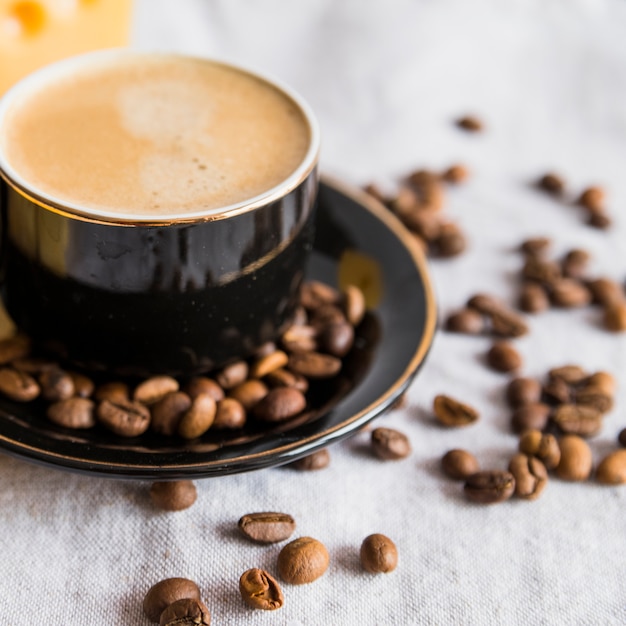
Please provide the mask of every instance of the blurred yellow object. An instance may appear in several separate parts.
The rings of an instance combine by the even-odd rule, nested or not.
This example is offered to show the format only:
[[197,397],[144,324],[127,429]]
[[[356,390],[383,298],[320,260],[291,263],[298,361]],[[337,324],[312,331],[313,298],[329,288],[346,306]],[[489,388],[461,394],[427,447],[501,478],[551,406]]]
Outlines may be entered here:
[[42,66],[65,57],[97,49],[128,45],[133,0],[0,0],[0,94],[25,75]]

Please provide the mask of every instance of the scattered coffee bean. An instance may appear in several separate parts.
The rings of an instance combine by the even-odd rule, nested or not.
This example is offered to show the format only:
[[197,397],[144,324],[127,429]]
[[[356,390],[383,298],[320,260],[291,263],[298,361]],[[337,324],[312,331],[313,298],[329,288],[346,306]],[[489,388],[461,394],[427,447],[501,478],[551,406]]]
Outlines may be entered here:
[[159,626],[210,626],[211,618],[210,613],[208,609],[201,600],[195,599],[182,599],[174,602],[165,608],[160,617]]
[[0,393],[13,400],[19,402],[30,402],[39,396],[41,390],[39,385],[35,379],[29,374],[10,367],[2,367],[0,370]]
[[217,404],[214,398],[207,393],[197,395],[193,400],[190,407],[183,415],[177,426],[177,431],[178,435],[185,439],[191,440],[201,436],[210,429],[213,423],[217,412]]
[[538,180],[537,186],[542,190],[548,193],[556,196],[560,196],[563,194],[565,187],[565,183],[562,177],[554,173],[547,173]]
[[148,591],[143,602],[143,610],[145,615],[151,622],[158,623],[162,613],[168,606],[181,599],[191,599],[200,600],[200,592],[196,583],[191,580],[184,578],[169,578],[160,581],[151,587]]
[[625,296],[624,291],[620,284],[615,281],[608,278],[600,278],[586,282],[587,286],[592,295],[592,301],[605,307],[619,303],[623,301]]
[[485,504],[497,503],[509,499],[513,494],[515,490],[515,478],[509,471],[489,470],[484,470],[476,473],[467,478],[464,488],[464,492],[467,498],[474,502]]
[[402,216],[402,222],[411,232],[420,237],[426,242],[427,246],[434,244],[439,237],[442,231],[442,218],[439,213],[431,211],[415,211],[417,212],[408,213]]
[[73,379],[67,372],[59,368],[47,369],[40,374],[39,378],[39,382],[41,389],[42,396],[48,401],[53,402],[70,398],[75,395],[75,388]]
[[469,171],[467,167],[461,164],[455,164],[446,169],[441,175],[442,180],[448,183],[457,184],[464,182],[468,179],[469,175]]
[[511,380],[507,387],[506,396],[508,402],[511,407],[516,408],[521,406],[534,404],[539,402],[541,398],[542,388],[541,383],[535,379],[522,377],[518,377]]
[[465,308],[451,314],[446,321],[445,328],[451,332],[474,335],[478,335],[484,332],[486,327],[483,315],[475,310],[469,308]]
[[604,211],[605,195],[604,189],[598,186],[592,186],[583,190],[578,200],[579,204],[588,210],[593,213],[600,213]]
[[289,538],[293,533],[296,527],[296,522],[292,516],[284,513],[272,512],[261,512],[243,515],[238,522],[238,527],[245,537],[257,543],[275,543],[283,541]]
[[508,469],[515,479],[515,489],[514,493],[518,497],[529,500],[534,500],[541,494],[547,483],[548,477],[546,468],[538,458],[521,453],[517,453],[510,460]]
[[413,210],[430,211],[440,211],[444,204],[445,195],[443,186],[438,175],[431,171],[421,169],[413,172],[408,176],[407,181],[414,191],[417,203],[413,206]]
[[600,387],[589,383],[582,388],[576,390],[573,395],[576,404],[593,409],[601,414],[609,412],[613,407],[613,400],[612,396],[608,394]]
[[63,427],[75,429],[85,429],[92,428],[95,424],[95,406],[93,400],[77,397],[71,397],[51,404],[48,406],[46,414],[51,421]]
[[484,129],[483,122],[477,117],[473,115],[467,115],[460,118],[456,120],[456,125],[463,130],[471,132],[480,132]]
[[618,434],[618,440],[619,444],[623,447],[626,447],[626,428],[623,428]]
[[310,537],[300,537],[285,545],[279,553],[277,561],[277,567],[281,578],[286,582],[297,585],[310,583],[322,576],[328,568],[330,558],[326,547],[319,541]]
[[183,390],[192,400],[201,394],[209,394],[217,403],[225,397],[224,391],[215,380],[204,376],[195,376],[185,386]]
[[547,404],[536,402],[519,406],[513,411],[511,422],[512,430],[517,433],[521,433],[527,430],[544,430],[548,425],[551,409]]
[[588,373],[580,366],[576,365],[567,365],[553,368],[548,371],[549,381],[553,381],[558,378],[568,385],[577,385],[583,382],[588,377]]
[[116,434],[123,437],[136,437],[146,432],[150,425],[151,416],[148,408],[140,402],[135,402],[128,400],[115,401],[107,400],[103,400],[97,405],[96,415],[100,423]]
[[522,453],[536,457],[541,460],[547,470],[553,470],[559,465],[561,457],[561,452],[559,444],[555,436],[549,433],[543,433],[537,429],[525,431],[521,436],[519,443],[519,449]]
[[275,610],[281,608],[284,603],[284,597],[281,589],[277,581],[267,572],[257,568],[253,568],[248,570],[241,575],[239,582],[240,594],[247,605],[255,609],[270,610]]
[[607,371],[599,371],[590,375],[585,382],[585,386],[599,390],[606,395],[611,396],[616,392],[616,384],[615,377]]
[[522,359],[518,352],[510,343],[503,341],[499,341],[494,343],[487,353],[487,362],[490,368],[499,372],[507,373],[520,369],[522,365]]
[[244,382],[248,376],[249,370],[248,364],[244,361],[237,361],[223,368],[216,376],[216,381],[223,389],[228,390]]
[[530,282],[525,282],[520,291],[518,305],[521,310],[528,313],[538,313],[547,310],[550,306],[550,300],[547,292],[541,284]]
[[398,561],[398,554],[396,545],[391,539],[384,535],[379,533],[368,535],[363,541],[360,548],[360,561],[362,566],[367,572],[374,573],[388,573],[396,569]]
[[377,457],[383,460],[397,460],[405,458],[410,455],[412,450],[410,442],[407,436],[399,431],[390,428],[378,427],[371,432],[371,444],[372,450]]
[[535,256],[528,256],[522,268],[521,273],[522,278],[528,281],[533,281],[550,288],[556,282],[562,278],[562,272],[559,264],[555,262],[546,260]]
[[170,393],[177,392],[179,388],[179,384],[177,380],[169,376],[154,376],[144,381],[135,388],[133,395],[133,399],[149,406],[156,403]]
[[552,240],[546,237],[533,237],[535,238],[530,238],[522,242],[520,249],[523,253],[529,256],[542,256],[547,253],[552,245]]
[[604,230],[609,228],[612,224],[612,220],[606,213],[602,212],[591,212],[588,217],[587,222],[592,227]]
[[565,404],[570,403],[572,394],[571,386],[561,378],[551,378],[543,387],[543,394],[546,402],[555,405]]
[[292,371],[308,378],[316,379],[329,378],[336,375],[340,371],[342,364],[341,360],[330,355],[323,354],[316,352],[307,352],[305,353],[295,353],[290,355],[288,368]]
[[288,355],[284,352],[280,350],[276,350],[271,353],[259,358],[250,366],[249,375],[252,379],[262,378],[276,369],[284,367],[288,361]]
[[604,327],[608,330],[614,332],[622,332],[626,330],[626,302],[620,301],[621,302],[616,302],[609,305],[604,308],[603,319]]
[[560,479],[571,481],[584,481],[588,479],[591,473],[592,467],[592,455],[590,447],[584,439],[577,435],[570,434],[562,437],[559,441],[559,445],[561,453],[560,462],[556,468],[556,472]]
[[464,252],[467,246],[467,241],[465,235],[458,225],[452,222],[448,222],[442,224],[439,230],[439,234],[433,242],[433,251],[438,256],[446,258],[456,256]]
[[564,308],[577,308],[586,306],[590,304],[592,299],[591,293],[584,284],[576,280],[567,278],[563,278],[554,282],[551,287],[551,293],[550,295],[552,303],[556,306]]
[[443,472],[450,478],[454,480],[465,480],[470,476],[476,473],[480,470],[479,464],[475,456],[466,450],[458,449],[452,449],[444,454],[441,461],[441,467]]
[[562,262],[562,267],[563,275],[566,277],[578,280],[582,280],[585,275],[590,258],[590,254],[586,250],[578,249],[573,249],[566,254]]
[[330,465],[330,453],[325,447],[313,453],[303,457],[287,465],[290,467],[300,471],[314,471],[324,469]]
[[258,402],[253,409],[254,416],[259,419],[266,422],[279,422],[287,420],[301,413],[306,408],[306,399],[303,393],[297,389],[292,387],[278,387],[269,391],[265,397]]
[[469,299],[467,305],[470,308],[478,311],[488,317],[491,323],[494,333],[506,337],[518,337],[528,333],[528,326],[522,317],[508,306],[501,300],[488,294],[476,294]]
[[91,397],[95,388],[94,382],[87,376],[78,372],[68,372],[73,382],[75,395],[80,397],[87,398]]
[[195,502],[197,498],[197,490],[195,484],[190,480],[177,480],[173,481],[165,481],[155,482],[151,485],[150,492],[150,497],[153,504],[158,508],[165,511],[180,511],[191,507]]
[[217,403],[215,416],[212,427],[219,429],[236,429],[244,426],[247,418],[246,412],[242,404],[234,398],[226,397]]
[[596,480],[602,484],[613,485],[622,484],[626,483],[626,450],[621,449],[610,453],[601,460],[596,469]]
[[175,434],[184,414],[190,409],[192,402],[190,397],[182,391],[174,391],[168,393],[151,405],[151,429],[156,432],[163,435],[170,436]]
[[434,413],[439,422],[449,427],[455,427],[466,426],[473,423],[479,419],[479,413],[472,407],[466,404],[462,403],[447,395],[440,394],[435,397],[433,403],[433,407]]
[[563,433],[578,435],[582,437],[590,437],[596,434],[600,431],[602,424],[602,413],[591,407],[572,404],[562,404],[555,409],[552,415],[552,420]]
[[260,380],[250,379],[229,390],[229,397],[233,398],[239,401],[246,411],[250,411],[257,404],[267,395],[269,390],[266,384]]

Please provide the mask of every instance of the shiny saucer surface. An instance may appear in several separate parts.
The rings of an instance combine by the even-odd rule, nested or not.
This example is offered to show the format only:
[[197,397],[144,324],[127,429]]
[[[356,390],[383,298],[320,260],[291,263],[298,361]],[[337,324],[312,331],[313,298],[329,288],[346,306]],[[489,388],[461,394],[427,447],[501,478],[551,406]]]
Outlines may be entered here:
[[148,434],[136,439],[120,438],[98,427],[87,431],[71,431],[54,425],[45,418],[43,403],[20,404],[0,398],[0,446],[4,451],[37,463],[104,477],[152,479],[200,478],[254,470],[287,463],[344,438],[387,409],[405,390],[423,363],[432,342],[436,324],[436,306],[426,260],[407,232],[387,210],[364,193],[332,180],[323,178],[320,188],[314,249],[309,262],[306,278],[320,280],[339,287],[355,284],[364,291],[370,312],[357,329],[355,347],[345,361],[341,377],[331,386],[323,385],[311,396],[313,405],[301,416],[270,430],[253,426],[240,431],[208,433],[198,440],[190,442]]

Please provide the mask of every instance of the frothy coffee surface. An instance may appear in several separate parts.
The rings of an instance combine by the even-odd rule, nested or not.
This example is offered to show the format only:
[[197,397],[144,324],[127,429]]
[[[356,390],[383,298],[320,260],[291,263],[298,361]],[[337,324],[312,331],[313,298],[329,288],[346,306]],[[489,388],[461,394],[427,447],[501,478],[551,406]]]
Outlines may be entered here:
[[267,83],[240,71],[207,61],[177,57],[132,56],[79,70],[13,103],[5,123],[1,146],[7,162],[35,189],[64,202],[115,215],[157,215],[193,213],[237,204],[267,191],[288,178],[303,161],[309,145],[309,126],[295,102]]

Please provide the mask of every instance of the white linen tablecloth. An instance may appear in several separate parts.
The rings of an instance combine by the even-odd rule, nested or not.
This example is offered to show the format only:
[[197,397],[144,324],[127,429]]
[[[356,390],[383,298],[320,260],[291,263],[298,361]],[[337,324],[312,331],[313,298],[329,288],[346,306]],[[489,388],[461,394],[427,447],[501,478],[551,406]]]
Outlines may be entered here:
[[[177,513],[155,512],[148,499],[149,482],[109,480],[68,473],[0,455],[0,625],[148,624],[140,608],[147,588],[162,578],[181,575],[197,581],[216,625],[556,624],[601,625],[625,623],[626,488],[551,481],[537,502],[513,500],[494,506],[471,505],[463,498],[461,485],[445,479],[438,470],[442,453],[455,446],[472,450],[484,467],[505,467],[517,444],[504,398],[505,376],[488,370],[482,360],[490,339],[438,333],[429,358],[408,393],[408,404],[378,420],[409,435],[414,450],[408,459],[384,463],[367,454],[366,432],[331,448],[331,465],[323,471],[301,473],[283,468],[197,481],[199,497],[193,508]],[[134,26],[134,45],[143,49],[169,50],[220,57],[275,75],[300,90],[317,112],[323,131],[322,170],[358,185],[374,180],[389,190],[400,176],[419,166],[439,168],[461,161],[472,170],[471,181],[449,192],[446,211],[468,233],[469,249],[463,256],[431,263],[442,318],[477,291],[497,293],[513,303],[521,258],[515,249],[523,238],[539,234],[555,238],[554,256],[579,246],[593,253],[590,274],[624,280],[626,271],[626,4],[617,0],[391,0],[298,0],[138,0]],[[626,336],[602,331],[596,308],[573,311],[553,310],[529,319],[531,333],[515,342],[525,361],[523,373],[541,377],[550,367],[572,362],[613,372],[620,381],[614,410],[606,417],[603,432],[591,441],[595,460],[616,446],[616,435],[626,423]],[[249,610],[238,595],[238,576],[252,566],[274,571],[279,546],[257,547],[238,537],[236,523],[242,514],[263,510],[285,511],[297,518],[297,534],[321,539],[332,555],[328,573],[308,586],[283,586],[286,606],[273,613]],[[549,168],[564,174],[573,195],[592,182],[606,186],[614,227],[605,232],[587,227],[577,208],[557,203],[533,190],[529,184]],[[376,531],[390,536],[399,548],[399,567],[391,574],[374,576],[361,572],[357,554],[363,537]],[[436,393],[448,393],[479,408],[482,419],[468,428],[445,430],[433,425],[430,406]],[[471,135],[454,128],[454,118],[473,111],[486,121],[485,133]]]

